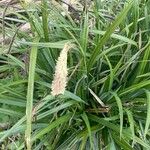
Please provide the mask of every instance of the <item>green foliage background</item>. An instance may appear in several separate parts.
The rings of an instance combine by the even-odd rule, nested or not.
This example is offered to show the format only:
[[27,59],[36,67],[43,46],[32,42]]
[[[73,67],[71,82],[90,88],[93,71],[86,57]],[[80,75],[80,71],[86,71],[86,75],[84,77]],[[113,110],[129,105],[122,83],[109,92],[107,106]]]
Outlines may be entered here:
[[[29,4],[23,2],[19,2],[20,10],[13,11],[10,4],[0,8],[3,13],[1,17],[1,37],[5,39],[0,48],[0,123],[0,135],[1,149],[9,149],[14,150],[25,149],[42,150],[40,149],[55,150],[68,150],[72,149],[77,150],[99,150],[103,149],[114,150],[118,150],[122,149],[127,150],[143,150],[150,149],[150,132],[149,128],[150,122],[150,27],[150,1],[142,0],[111,0],[109,1],[95,0],[88,4],[79,3],[71,6],[68,14],[64,16],[62,14],[63,8],[55,5],[52,1],[42,0],[40,4],[32,2]],[[68,59],[68,84],[64,95],[53,97],[50,93],[56,61],[62,48],[66,42],[74,43],[75,47],[69,52]],[[29,22],[31,27],[30,31],[22,31],[20,26]],[[26,144],[27,139],[32,141]]]

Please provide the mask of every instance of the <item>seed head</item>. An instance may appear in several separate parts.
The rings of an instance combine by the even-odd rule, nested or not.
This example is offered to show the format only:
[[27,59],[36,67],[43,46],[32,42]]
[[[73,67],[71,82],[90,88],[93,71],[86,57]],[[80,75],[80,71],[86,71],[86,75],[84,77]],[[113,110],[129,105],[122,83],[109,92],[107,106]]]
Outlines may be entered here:
[[72,46],[68,43],[67,42],[64,46],[64,47],[60,53],[60,55],[57,61],[55,69],[54,79],[53,79],[51,88],[52,90],[51,94],[54,96],[61,94],[65,94],[64,93],[67,83],[67,77],[68,73],[67,64],[67,54],[69,50],[71,47]]

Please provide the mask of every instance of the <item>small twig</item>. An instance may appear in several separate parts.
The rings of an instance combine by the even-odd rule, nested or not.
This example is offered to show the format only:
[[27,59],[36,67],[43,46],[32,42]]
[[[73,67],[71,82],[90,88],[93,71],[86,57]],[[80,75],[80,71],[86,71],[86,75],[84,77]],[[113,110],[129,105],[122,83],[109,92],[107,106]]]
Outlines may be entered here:
[[19,28],[16,29],[18,30],[16,30],[14,35],[11,40],[9,48],[7,53],[8,55],[11,51],[12,46],[16,36],[18,32]]
[[6,8],[5,6],[2,16],[2,27],[3,41],[3,46],[5,43],[5,20],[4,22],[6,12],[8,8],[12,1],[13,0],[11,0],[6,4]]
[[90,108],[85,111],[87,112],[98,113],[96,112],[102,113],[109,112],[110,108],[106,107],[107,108],[99,108],[93,109],[95,108],[91,109]]
[[69,6],[73,11],[78,12],[76,9],[69,4],[62,0],[59,1]]

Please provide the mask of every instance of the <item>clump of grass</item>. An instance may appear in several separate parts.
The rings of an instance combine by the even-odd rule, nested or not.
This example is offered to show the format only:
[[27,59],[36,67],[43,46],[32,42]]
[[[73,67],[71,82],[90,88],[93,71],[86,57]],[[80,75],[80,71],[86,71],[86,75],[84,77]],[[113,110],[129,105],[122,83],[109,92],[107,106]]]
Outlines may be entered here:
[[[33,149],[37,150],[44,149],[55,149],[59,150],[72,149],[76,150],[91,149],[97,150],[106,149],[150,149],[150,134],[149,129],[150,123],[149,114],[150,110],[149,106],[150,90],[150,66],[149,68],[150,52],[149,28],[150,22],[150,2],[137,0],[121,1],[111,0],[113,1],[85,1],[85,3],[79,1],[74,4],[66,4],[69,12],[67,13],[61,13],[64,10],[62,2],[42,0],[29,5],[17,3],[16,11],[9,9],[12,4],[8,5],[7,10],[1,7],[0,9],[5,12],[3,17],[1,17],[4,28],[0,36],[13,42],[4,42],[0,49],[1,57],[0,76],[0,122],[4,125],[10,123],[7,127],[0,126],[0,142],[2,142],[1,148],[10,149]],[[21,28],[24,24],[31,28],[26,31]],[[73,43],[76,45],[68,52],[70,47],[67,43]]]

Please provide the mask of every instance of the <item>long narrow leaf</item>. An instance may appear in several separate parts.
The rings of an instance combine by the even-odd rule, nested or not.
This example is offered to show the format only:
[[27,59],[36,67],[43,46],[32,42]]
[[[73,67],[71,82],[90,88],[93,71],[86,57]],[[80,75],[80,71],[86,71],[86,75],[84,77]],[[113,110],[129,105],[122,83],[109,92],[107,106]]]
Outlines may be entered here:
[[123,109],[121,100],[116,93],[112,92],[114,93],[112,93],[115,98],[119,109],[120,123],[120,139],[122,137],[123,123]]
[[150,124],[150,91],[147,90],[146,92],[147,98],[147,112],[146,123],[145,128],[144,135],[145,137],[148,132]]
[[[26,116],[27,120],[26,124],[27,126],[25,135],[26,137],[27,150],[31,150],[31,140],[32,124],[32,115],[33,101],[33,97],[34,85],[34,81],[35,69],[36,65],[37,51],[37,46],[33,46],[31,50],[30,57],[29,71],[28,84],[27,97],[26,112]],[[37,38],[36,37],[35,42],[38,42],[39,40],[39,38]]]
[[82,115],[82,117],[83,119],[87,127],[87,128],[89,135],[90,143],[90,147],[93,149],[94,148],[92,134],[90,124],[87,116],[84,112]]
[[102,40],[101,38],[98,44],[94,50],[88,64],[88,71],[90,71],[90,70],[96,61],[98,57],[98,56],[101,52],[101,50],[104,45],[110,37],[113,32],[114,32],[116,28],[122,21],[126,16],[128,12],[132,6],[133,2],[133,0],[130,0],[129,4],[126,6],[116,19],[112,24],[110,27],[109,26],[106,32],[102,38]]

